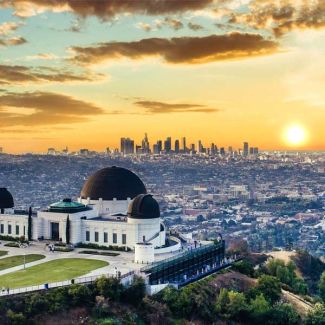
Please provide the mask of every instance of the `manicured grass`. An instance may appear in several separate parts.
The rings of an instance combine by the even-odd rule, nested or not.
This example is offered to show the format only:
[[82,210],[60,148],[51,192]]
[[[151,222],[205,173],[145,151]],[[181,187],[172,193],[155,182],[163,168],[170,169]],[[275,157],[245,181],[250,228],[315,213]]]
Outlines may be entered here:
[[[18,255],[16,256],[12,256],[1,259],[0,260],[0,271],[6,269],[20,265],[22,265],[24,262],[24,256],[22,255]],[[26,263],[27,263],[39,260],[45,258],[45,256],[44,255],[36,254],[29,254],[25,256]]]
[[104,261],[90,259],[68,258],[63,259],[59,259],[47,262],[22,270],[0,276],[0,282],[1,286],[12,288],[16,288],[42,284],[46,283],[57,282],[66,280],[81,276],[95,269],[103,267],[108,265],[108,263]]
[[0,250],[0,257],[7,255],[8,252],[6,251]]

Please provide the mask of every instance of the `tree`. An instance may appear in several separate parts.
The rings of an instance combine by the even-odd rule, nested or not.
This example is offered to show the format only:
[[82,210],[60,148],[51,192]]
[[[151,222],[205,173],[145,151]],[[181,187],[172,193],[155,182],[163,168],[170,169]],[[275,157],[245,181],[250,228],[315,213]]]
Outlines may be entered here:
[[67,216],[66,225],[66,243],[69,244],[70,244],[70,222],[69,215]]
[[9,324],[14,325],[22,325],[26,324],[26,320],[25,316],[21,313],[14,313],[10,308],[7,312],[7,317],[9,321]]
[[71,285],[68,291],[68,293],[72,300],[72,304],[76,306],[86,305],[89,304],[89,300],[91,300],[91,291],[86,285],[82,285],[74,284],[75,285]]
[[249,305],[250,317],[258,324],[262,324],[265,317],[269,312],[271,308],[271,307],[269,303],[265,298],[262,293],[259,293],[255,298],[251,300]]
[[249,261],[245,260],[240,260],[242,261],[236,262],[237,263],[233,264],[232,269],[233,269],[243,274],[250,276],[254,276],[254,268],[253,264]]
[[282,304],[279,304],[275,306],[271,312],[269,324],[280,325],[284,324],[289,325],[298,325],[302,322],[301,321],[300,317],[292,305],[286,303]]
[[248,309],[248,307],[246,301],[245,296],[243,293],[232,291],[230,291],[228,297],[229,295],[229,302],[227,307],[227,311],[228,315],[232,318],[242,318],[242,316]]
[[223,288],[221,288],[218,298],[217,297],[216,308],[217,312],[221,314],[225,314],[226,313],[227,305],[228,305],[230,300],[229,299],[229,293],[227,289]]
[[320,278],[319,285],[319,289],[320,295],[324,303],[325,303],[325,272],[323,272]]
[[135,276],[131,285],[124,291],[122,296],[124,301],[125,301],[135,306],[138,306],[141,302],[144,297],[145,297],[146,289],[145,283],[143,279],[144,278],[138,277],[140,276]]
[[32,239],[32,207],[29,207],[28,216],[28,241],[31,241]]
[[314,308],[307,316],[305,323],[307,325],[325,325],[325,304],[323,304],[317,303]]
[[265,298],[272,304],[279,300],[279,299],[281,295],[281,285],[280,281],[276,277],[268,275],[262,275],[258,280],[257,290],[264,295]]
[[217,299],[216,305],[216,309],[223,317],[231,319],[234,318],[242,318],[242,316],[248,309],[245,296],[243,293],[241,293],[233,291],[229,291],[226,289],[222,288]]
[[98,292],[106,298],[111,298],[112,300],[119,301],[121,297],[123,291],[123,287],[119,280],[115,278],[107,278],[103,276],[96,280],[95,284],[98,291]]

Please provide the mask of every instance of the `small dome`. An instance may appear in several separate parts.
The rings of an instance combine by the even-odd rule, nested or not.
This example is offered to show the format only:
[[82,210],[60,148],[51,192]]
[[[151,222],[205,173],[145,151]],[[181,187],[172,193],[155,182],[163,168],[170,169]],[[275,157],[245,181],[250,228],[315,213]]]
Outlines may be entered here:
[[0,188],[0,209],[14,208],[14,202],[13,197],[9,191],[8,192],[7,188]]
[[130,218],[141,219],[145,219],[160,218],[160,210],[158,202],[149,194],[141,194],[137,196],[133,199],[133,201],[129,204],[128,211],[128,217]]
[[54,203],[50,205],[48,210],[49,212],[66,213],[75,213],[85,211],[89,209],[84,205],[80,203],[76,202],[74,202],[70,199],[68,199],[66,198],[59,202]]
[[146,193],[146,189],[143,183],[138,176],[129,170],[122,168],[113,166],[99,170],[91,176],[88,179],[85,183],[81,192],[81,198],[84,199],[90,198],[92,200],[99,200],[100,198],[104,200],[112,200],[115,198],[118,200],[125,200],[128,198],[134,199],[133,198],[140,194]]

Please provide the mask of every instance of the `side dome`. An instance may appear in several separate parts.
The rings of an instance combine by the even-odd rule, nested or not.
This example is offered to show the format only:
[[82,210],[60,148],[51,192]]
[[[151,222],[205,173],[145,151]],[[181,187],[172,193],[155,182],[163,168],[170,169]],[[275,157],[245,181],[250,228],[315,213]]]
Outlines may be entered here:
[[14,202],[12,194],[6,189],[8,188],[0,188],[0,209],[14,208]]
[[160,210],[158,202],[149,194],[141,194],[137,196],[133,199],[133,201],[129,204],[128,211],[128,216],[129,218],[140,219],[145,219],[160,218]]
[[100,198],[104,200],[112,200],[115,198],[118,200],[125,200],[129,198],[133,199],[135,197],[139,194],[143,194],[147,193],[146,189],[143,183],[137,175],[127,169],[113,166],[114,167],[110,167],[104,168],[91,175],[85,183],[82,189],[81,194],[81,198],[84,199],[90,198],[92,200],[99,200]]

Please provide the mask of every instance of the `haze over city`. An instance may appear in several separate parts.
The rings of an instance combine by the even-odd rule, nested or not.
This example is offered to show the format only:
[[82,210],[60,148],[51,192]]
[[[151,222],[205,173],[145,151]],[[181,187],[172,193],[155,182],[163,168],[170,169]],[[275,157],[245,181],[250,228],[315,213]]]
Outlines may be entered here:
[[243,140],[253,143],[263,150],[325,150],[324,108],[325,104],[324,87],[325,50],[324,1],[285,1],[251,0],[223,1],[215,0],[187,1],[76,1],[0,0],[0,35],[1,58],[0,71],[0,145],[9,153],[44,152],[50,147],[77,149],[85,147],[102,152],[106,147],[119,148],[120,137],[129,136],[140,142],[146,130],[152,139],[180,138],[185,135],[190,143],[201,139],[206,145],[214,142],[219,146],[241,148]]

